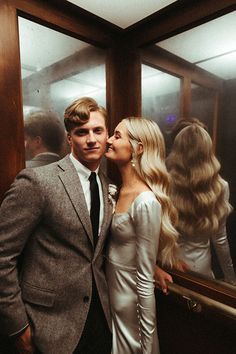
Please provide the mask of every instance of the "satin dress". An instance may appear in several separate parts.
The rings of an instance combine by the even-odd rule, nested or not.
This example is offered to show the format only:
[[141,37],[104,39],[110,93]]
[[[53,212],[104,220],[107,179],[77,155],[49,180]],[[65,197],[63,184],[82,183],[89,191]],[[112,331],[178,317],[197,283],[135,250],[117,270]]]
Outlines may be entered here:
[[161,207],[152,191],[145,191],[138,195],[126,213],[114,213],[111,229],[111,235],[108,247],[106,268],[109,293],[112,317],[112,329],[113,339],[112,354],[159,354],[159,348],[156,321],[156,307],[154,291],[154,273],[157,256],[159,240],[161,217]]
[[[180,235],[178,243],[179,243],[181,256],[180,256],[189,266],[191,270],[205,276],[205,277],[213,279],[215,278],[212,270],[211,259],[211,251],[210,244],[211,242],[215,250],[221,267],[224,275],[224,280],[229,283],[236,285],[236,279],[233,265],[230,253],[229,245],[227,237],[226,226],[226,219],[225,219],[217,233],[208,236],[196,234],[190,237],[191,236]],[[222,180],[223,185],[224,189],[224,194],[225,200],[229,201],[229,189],[227,181]]]

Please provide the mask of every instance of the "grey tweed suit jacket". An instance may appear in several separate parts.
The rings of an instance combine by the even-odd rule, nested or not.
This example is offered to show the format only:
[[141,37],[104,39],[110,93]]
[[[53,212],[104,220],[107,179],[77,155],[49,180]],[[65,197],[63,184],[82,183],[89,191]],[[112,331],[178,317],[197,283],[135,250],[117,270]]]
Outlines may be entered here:
[[55,154],[45,153],[41,153],[37,155],[31,160],[27,160],[26,163],[26,167],[33,167],[31,168],[43,166],[57,161],[61,159],[60,158],[59,155]]
[[[92,292],[92,272],[95,279],[103,308],[109,325],[110,321],[107,286],[103,269],[104,258],[103,251],[105,241],[112,215],[112,206],[108,200],[108,181],[104,175],[100,173],[104,198],[104,219],[96,249],[94,249],[91,223],[85,199],[78,175],[69,157],[67,155],[64,159],[49,165],[33,169],[25,169],[20,173],[7,193],[0,210],[0,330],[4,329],[5,334],[11,334],[20,330],[28,323],[32,325],[34,342],[41,352],[45,354],[68,354],[72,353],[78,342],[82,333],[89,309]],[[22,264],[20,273],[18,276],[17,263],[20,255]]]

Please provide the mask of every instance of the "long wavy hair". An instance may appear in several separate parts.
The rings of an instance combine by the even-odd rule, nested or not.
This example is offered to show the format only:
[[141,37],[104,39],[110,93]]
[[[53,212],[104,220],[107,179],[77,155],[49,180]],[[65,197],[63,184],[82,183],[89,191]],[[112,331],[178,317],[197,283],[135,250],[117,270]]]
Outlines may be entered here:
[[219,173],[221,167],[219,162],[213,152],[212,141],[206,130],[197,123],[194,123],[189,126],[184,128],[175,138],[171,153],[168,157],[167,162],[168,169],[172,178],[171,187],[171,198],[178,211],[179,218],[178,227],[178,231],[182,234],[188,236],[193,236],[199,234],[209,236],[217,232],[225,219],[231,211],[231,207],[225,197],[225,186],[226,182],[222,179]]
[[[169,197],[170,177],[165,165],[165,148],[164,139],[158,126],[154,121],[144,118],[131,118],[122,119],[128,129],[129,140],[133,150],[133,158],[135,162],[135,167],[136,172],[140,178],[153,192],[160,203],[162,208],[159,249],[157,257],[161,264],[171,267],[177,262],[177,240],[178,234],[174,226],[177,221],[177,213]],[[138,144],[141,143],[143,147],[143,152],[139,154]]]

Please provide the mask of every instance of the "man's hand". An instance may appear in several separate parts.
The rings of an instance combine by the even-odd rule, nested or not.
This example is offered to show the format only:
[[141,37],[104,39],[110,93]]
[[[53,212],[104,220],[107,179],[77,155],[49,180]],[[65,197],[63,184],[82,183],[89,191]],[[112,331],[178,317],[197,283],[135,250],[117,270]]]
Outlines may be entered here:
[[16,338],[15,343],[17,350],[18,348],[19,354],[32,354],[36,351],[35,350],[32,340],[32,332],[30,326],[29,326]]
[[158,266],[156,266],[154,277],[156,286],[157,287],[162,289],[163,293],[167,294],[168,292],[168,286],[167,282],[173,283],[173,280],[171,275],[166,272]]

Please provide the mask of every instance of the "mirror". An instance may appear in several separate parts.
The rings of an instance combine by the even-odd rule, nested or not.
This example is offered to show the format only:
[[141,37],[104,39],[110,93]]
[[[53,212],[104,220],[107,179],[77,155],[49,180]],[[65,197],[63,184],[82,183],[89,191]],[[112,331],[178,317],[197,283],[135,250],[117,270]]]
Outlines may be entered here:
[[142,64],[142,114],[143,116],[152,118],[159,126],[164,135],[167,151],[169,152],[172,144],[171,137],[171,131],[174,125],[180,116],[180,100],[181,80],[182,79],[157,69],[144,64]]
[[[236,35],[236,10],[226,15],[157,43],[153,46],[142,50],[142,114],[154,119],[160,126],[166,139],[167,151],[171,150],[170,130],[174,123],[181,117],[196,117],[206,125],[208,131],[212,138],[216,154],[221,164],[221,176],[228,181],[230,190],[230,202],[234,209],[227,220],[227,236],[234,268],[236,271],[236,215],[235,211],[236,205],[235,143],[236,139],[235,111],[236,107],[235,101],[236,83],[236,45],[234,39]],[[219,264],[219,259],[211,243],[211,266],[217,282],[227,287],[233,287],[226,282],[222,282],[223,278],[222,269]],[[194,273],[194,268],[190,269],[189,273],[200,275],[203,279],[208,277],[202,272]]]
[[[26,166],[35,167],[36,161],[32,162],[32,158],[34,158],[37,144],[37,151],[41,151],[41,141],[35,139],[43,135],[39,132],[44,130],[43,140],[46,140],[50,146],[50,150],[51,158],[62,157],[66,154],[68,150],[66,140],[62,141],[61,130],[64,129],[63,116],[65,108],[78,97],[87,96],[93,97],[101,106],[106,106],[106,86],[105,63],[105,50],[100,49],[79,40],[20,17],[18,18],[19,26],[21,67],[23,102],[23,109],[25,121],[25,139],[26,161]],[[54,145],[61,146],[60,149],[54,150],[52,141],[56,141]],[[44,127],[47,126],[46,133]],[[55,120],[59,117],[59,121]],[[49,135],[52,130],[51,137]]]

